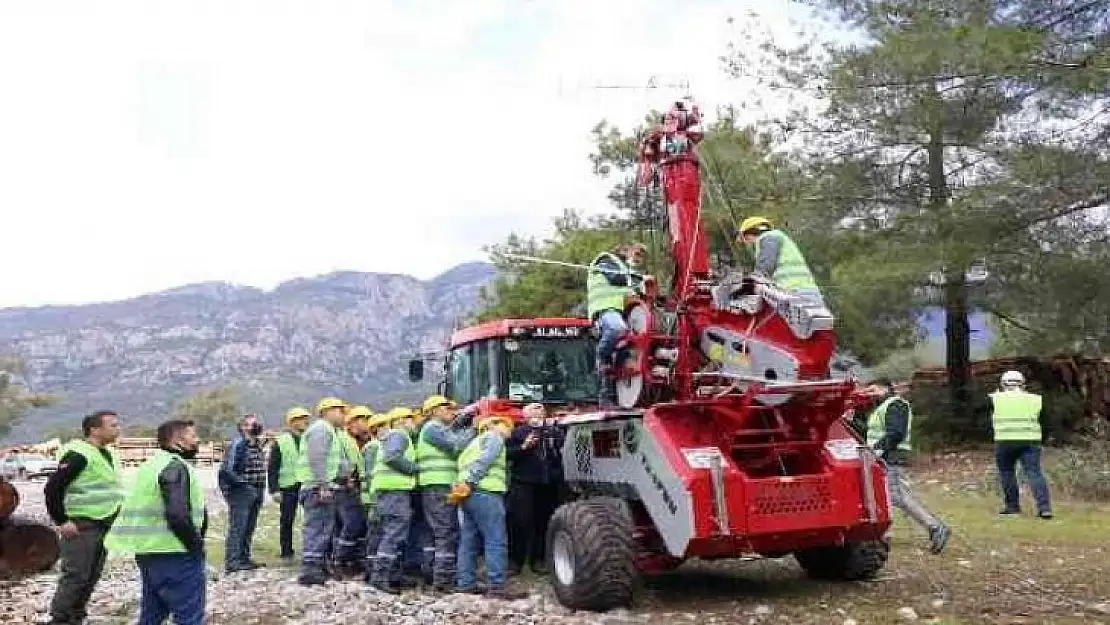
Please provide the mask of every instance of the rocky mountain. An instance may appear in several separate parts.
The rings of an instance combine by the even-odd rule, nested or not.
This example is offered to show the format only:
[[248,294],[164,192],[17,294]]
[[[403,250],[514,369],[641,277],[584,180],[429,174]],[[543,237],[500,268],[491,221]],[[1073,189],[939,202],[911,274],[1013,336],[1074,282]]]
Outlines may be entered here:
[[194,284],[122,301],[77,306],[0,309],[0,353],[15,353],[25,358],[30,388],[62,394],[63,403],[29,416],[13,434],[12,440],[25,440],[74,424],[80,415],[104,406],[119,411],[132,422],[153,423],[166,416],[177,401],[202,388],[230,384],[238,388],[244,409],[261,412],[273,426],[280,422],[280,414],[293,403],[307,404],[330,392],[380,408],[421,395],[428,387],[416,387],[406,378],[407,361],[415,351],[442,349],[455,323],[476,309],[480,288],[494,279],[495,268],[482,262],[461,265],[427,282],[403,275],[344,272],[288,281],[269,291],[223,283]]

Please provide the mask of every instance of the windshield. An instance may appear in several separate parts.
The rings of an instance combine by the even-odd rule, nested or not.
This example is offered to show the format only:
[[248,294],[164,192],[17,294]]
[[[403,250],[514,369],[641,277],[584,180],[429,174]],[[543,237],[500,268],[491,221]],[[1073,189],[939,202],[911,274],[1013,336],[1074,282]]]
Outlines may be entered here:
[[551,403],[588,403],[597,401],[599,390],[599,381],[595,368],[595,349],[592,341],[577,339],[506,339],[503,344],[506,361],[509,400],[536,401]]

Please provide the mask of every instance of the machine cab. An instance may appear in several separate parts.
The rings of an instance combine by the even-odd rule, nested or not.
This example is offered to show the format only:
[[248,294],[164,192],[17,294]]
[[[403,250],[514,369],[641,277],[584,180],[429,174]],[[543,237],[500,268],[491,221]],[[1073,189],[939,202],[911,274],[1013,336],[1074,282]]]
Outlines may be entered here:
[[[548,319],[513,319],[493,321],[457,331],[453,334],[444,365],[443,393],[462,406],[474,405],[485,400],[519,406],[538,401],[562,412],[571,412],[577,408],[597,404],[600,380],[595,367],[595,340],[588,320],[577,318],[552,318]],[[421,374],[418,367],[415,360],[410,367],[410,378]]]

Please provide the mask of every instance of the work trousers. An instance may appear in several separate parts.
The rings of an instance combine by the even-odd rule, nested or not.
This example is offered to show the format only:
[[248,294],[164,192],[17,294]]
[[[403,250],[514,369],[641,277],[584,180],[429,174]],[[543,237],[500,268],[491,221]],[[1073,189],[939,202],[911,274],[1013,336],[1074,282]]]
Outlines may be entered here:
[[402,563],[402,551],[413,517],[412,503],[413,497],[411,491],[378,491],[377,496],[377,509],[381,528],[379,544],[375,555],[371,582],[378,584],[394,584],[400,582]]
[[365,570],[368,576],[373,574],[373,565],[380,542],[381,538],[381,525],[377,510],[377,503],[371,503],[369,504],[364,504],[367,518],[367,532],[365,538],[365,549],[364,553],[365,563]]
[[205,621],[206,587],[206,567],[203,553],[191,554],[153,554],[136,556],[141,582],[141,601],[138,625],[162,625],[171,614],[175,625],[202,625]]
[[893,508],[899,509],[927,531],[942,524],[924,505],[908,487],[903,480],[905,476],[905,467],[891,463],[886,464],[890,512],[893,521]]
[[[609,309],[598,315],[595,324],[600,336],[596,349],[597,370],[602,371],[607,367],[614,364],[614,355],[618,343],[630,330],[620,311]],[[608,376],[604,376],[601,381],[601,401],[606,404],[613,404],[616,400],[616,391],[615,380]]]
[[507,499],[509,559],[513,570],[521,570],[527,564],[536,572],[542,571],[544,566],[547,528],[551,517],[559,504],[560,488],[558,484],[538,484],[518,482],[513,481],[509,488]]
[[508,545],[504,496],[484,491],[475,491],[461,503],[462,516],[460,528],[461,532],[459,548],[457,584],[458,589],[466,591],[476,587],[478,556],[483,555],[490,589],[499,589],[505,587],[508,564]]
[[1041,467],[1041,446],[1035,443],[1021,442],[998,442],[995,455],[1000,485],[1003,492],[1005,510],[1009,512],[1020,512],[1020,494],[1016,473],[1016,466],[1019,461],[1034,498],[1038,514],[1051,514],[1051,504],[1048,486]]
[[301,500],[304,511],[304,525],[302,529],[303,542],[302,553],[302,573],[308,575],[325,571],[327,557],[331,550],[332,535],[336,521],[336,501],[334,497],[328,502],[321,501],[318,488],[311,488],[301,490]]
[[335,496],[338,524],[333,546],[333,560],[337,563],[351,563],[361,560],[362,544],[366,534],[366,522],[365,513],[359,491],[337,491]]
[[103,544],[104,538],[108,528],[104,525],[86,522],[76,522],[81,532],[74,538],[62,538],[60,545],[61,573],[50,607],[52,625],[77,625],[83,622],[87,615],[87,605],[92,593],[102,574],[107,554]]
[[406,576],[415,577],[423,577],[424,548],[432,543],[432,533],[424,516],[422,499],[419,491],[413,491],[411,495],[412,518],[403,547],[403,571]]
[[262,508],[262,488],[255,486],[237,486],[223,493],[227,504],[227,536],[224,542],[224,570],[234,571],[249,567],[251,560],[251,544],[254,540],[254,531],[258,524],[258,513]]
[[279,523],[279,534],[280,558],[290,558],[294,557],[293,538],[293,533],[298,505],[300,489],[299,485],[280,490],[280,497],[279,508],[280,512]]
[[456,565],[459,537],[459,517],[457,507],[446,500],[451,486],[426,486],[420,490],[423,515],[433,539],[423,546],[423,575],[437,585],[445,585],[454,583],[456,578]]

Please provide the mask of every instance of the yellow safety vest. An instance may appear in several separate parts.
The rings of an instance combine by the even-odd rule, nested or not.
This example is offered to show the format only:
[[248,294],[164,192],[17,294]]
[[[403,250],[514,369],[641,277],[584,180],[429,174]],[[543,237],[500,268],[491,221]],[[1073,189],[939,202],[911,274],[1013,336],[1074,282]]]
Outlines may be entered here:
[[312,474],[307,455],[307,441],[309,434],[321,429],[326,429],[330,436],[330,442],[326,458],[326,470],[325,483],[330,483],[338,479],[340,461],[343,455],[343,445],[340,439],[338,430],[325,420],[321,418],[313,422],[302,436],[298,457],[297,475],[297,481],[303,485],[318,485],[322,483]]
[[278,485],[280,489],[292,488],[298,484],[297,471],[299,460],[299,451],[298,440],[289,432],[283,432],[276,439],[277,449],[280,454],[281,462],[278,475]]
[[992,423],[995,442],[1013,441],[1026,442],[1040,442],[1042,438],[1042,431],[1039,421],[1039,416],[1042,406],[1042,396],[1020,390],[1000,391],[989,394],[993,406]]
[[111,457],[111,461],[105,458],[101,450],[85,440],[78,439],[68,443],[59,450],[59,457],[64,457],[69,451],[81,455],[86,461],[85,467],[69,485],[66,490],[63,501],[67,516],[81,519],[100,520],[108,519],[119,511],[125,495],[122,483],[120,459],[117,452],[109,447],[105,449]]
[[436,427],[430,422],[420,429],[416,451],[418,469],[417,486],[449,486],[457,480],[458,466],[457,460],[429,442],[426,437],[426,433],[430,427]]
[[886,431],[886,413],[891,404],[898,400],[906,403],[908,413],[907,418],[907,428],[905,438],[898,444],[897,449],[905,451],[912,451],[911,439],[913,415],[912,407],[904,398],[893,396],[888,398],[877,407],[869,416],[867,432],[867,441],[869,446],[873,448],[884,436]]
[[595,319],[598,314],[610,309],[623,312],[626,296],[635,294],[635,289],[631,286],[614,286],[610,284],[605,274],[596,269],[600,261],[607,258],[613,260],[623,273],[628,274],[630,285],[632,280],[630,267],[618,256],[610,253],[601,253],[591,263],[587,279],[587,312],[590,319]]
[[189,477],[190,513],[194,526],[199,530],[203,525],[205,510],[204,491],[193,467],[176,454],[158,450],[153,457],[143,463],[138,471],[135,485],[124,501],[118,517],[105,538],[104,547],[112,552],[141,554],[186,553],[187,549],[170,529],[165,517],[165,509],[158,479],[163,470],[172,463],[179,462],[185,467]]
[[790,237],[780,230],[770,230],[761,234],[755,243],[754,250],[755,256],[758,260],[762,241],[768,237],[780,238],[779,253],[774,273],[769,278],[779,287],[788,291],[793,291],[818,288],[806,261],[800,250]]
[[[379,457],[375,463],[373,472],[371,488],[376,494],[385,491],[412,491],[416,485],[416,476],[403,474],[384,462]],[[396,433],[403,435],[406,442],[405,448],[403,453],[405,458],[414,463],[416,462],[416,452],[408,432],[401,429],[391,429],[382,439],[382,443],[390,436]],[[380,447],[378,453],[382,453]]]
[[[499,454],[485,475],[477,485],[477,489],[494,493],[507,493],[507,458],[504,444]],[[488,437],[499,435],[487,432],[473,439],[460,455],[458,460],[459,474],[463,476],[467,475],[469,468],[482,456],[482,442]]]
[[355,477],[361,475],[362,455],[357,441],[354,437],[344,430],[340,434],[343,444],[343,451],[349,470],[349,475]]

